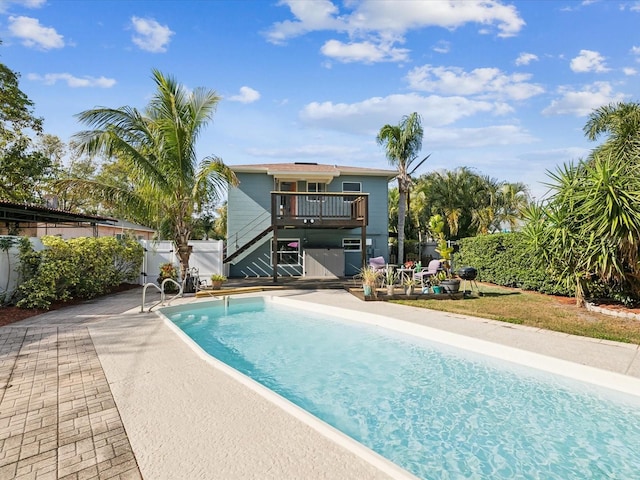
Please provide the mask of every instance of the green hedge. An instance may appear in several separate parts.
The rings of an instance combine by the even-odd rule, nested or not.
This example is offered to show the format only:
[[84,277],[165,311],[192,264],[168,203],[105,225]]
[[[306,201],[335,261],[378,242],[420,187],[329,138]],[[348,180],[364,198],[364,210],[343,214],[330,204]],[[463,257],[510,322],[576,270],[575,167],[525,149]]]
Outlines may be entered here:
[[533,290],[549,294],[566,295],[570,296],[574,293],[554,279],[545,271],[545,267],[528,249],[526,240],[522,234],[516,232],[512,233],[503,233],[465,238],[458,241],[459,249],[454,255],[454,263],[458,269],[463,266],[472,266],[478,270],[477,280],[504,286]]
[[127,238],[120,240],[113,237],[85,238],[85,237],[66,240],[53,236],[43,236],[41,240],[46,249],[36,252],[27,238],[23,238],[20,243],[20,272],[22,276],[22,282],[17,290],[18,306],[24,308],[48,308],[54,301],[91,298],[108,292],[111,288],[128,281],[136,281],[139,275],[143,257],[143,248],[134,238]]

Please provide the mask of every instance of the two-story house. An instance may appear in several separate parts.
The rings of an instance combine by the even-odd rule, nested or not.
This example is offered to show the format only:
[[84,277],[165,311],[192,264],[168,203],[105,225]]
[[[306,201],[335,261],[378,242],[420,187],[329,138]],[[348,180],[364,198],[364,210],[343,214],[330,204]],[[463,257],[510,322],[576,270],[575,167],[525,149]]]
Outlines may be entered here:
[[227,219],[227,248],[224,262],[229,264],[229,277],[248,277],[273,276],[275,281],[278,276],[348,276],[356,274],[370,256],[382,256],[388,260],[388,182],[398,174],[393,170],[376,169],[298,162],[294,163],[242,165],[230,166],[239,180],[239,185],[229,189]]

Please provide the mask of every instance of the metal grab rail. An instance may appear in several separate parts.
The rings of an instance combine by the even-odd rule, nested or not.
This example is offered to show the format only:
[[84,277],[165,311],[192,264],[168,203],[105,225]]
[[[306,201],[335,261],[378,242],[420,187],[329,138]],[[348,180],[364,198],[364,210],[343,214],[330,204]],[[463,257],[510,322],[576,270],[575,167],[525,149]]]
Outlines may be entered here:
[[165,300],[165,294],[164,290],[165,284],[169,281],[174,283],[179,289],[178,293],[172,297],[168,300],[167,304],[170,304],[175,298],[183,296],[183,285],[179,283],[175,280],[171,278],[165,278],[162,282],[161,287],[154,283],[148,283],[144,285],[143,290],[142,299],[142,303],[140,313],[144,312],[144,308],[146,301],[146,291],[149,286],[153,286],[155,288],[161,293],[161,297],[159,301],[155,303],[149,308],[148,312],[151,312],[152,308],[160,304],[164,306]]

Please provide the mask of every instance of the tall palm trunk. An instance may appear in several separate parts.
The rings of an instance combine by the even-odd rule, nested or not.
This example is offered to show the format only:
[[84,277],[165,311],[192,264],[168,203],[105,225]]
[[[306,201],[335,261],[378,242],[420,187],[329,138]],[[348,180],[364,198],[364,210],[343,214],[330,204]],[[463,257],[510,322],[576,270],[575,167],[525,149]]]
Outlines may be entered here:
[[[377,142],[386,147],[386,155],[391,164],[398,168],[398,189],[399,193],[398,216],[398,259],[399,263],[404,263],[404,247],[405,225],[407,206],[407,197],[411,183],[410,177],[411,173],[410,167],[417,157],[417,153],[422,147],[423,130],[420,124],[421,120],[419,115],[415,112],[401,119],[400,124],[396,126],[390,125],[383,126],[376,138]],[[428,156],[418,163],[419,167],[429,156]]]
[[399,194],[398,217],[398,263],[403,264],[404,262],[404,250],[405,230],[406,208],[406,199],[407,193],[401,185],[402,183],[399,178]]

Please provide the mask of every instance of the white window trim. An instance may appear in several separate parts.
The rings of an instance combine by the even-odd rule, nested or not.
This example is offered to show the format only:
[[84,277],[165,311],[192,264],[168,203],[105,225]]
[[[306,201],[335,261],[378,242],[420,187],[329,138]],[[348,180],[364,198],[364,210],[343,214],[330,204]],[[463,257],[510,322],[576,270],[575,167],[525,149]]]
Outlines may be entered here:
[[[323,182],[307,181],[306,184],[306,192],[308,193],[319,194],[326,193],[327,189],[327,184]],[[311,196],[307,195],[305,199],[309,202],[319,202],[320,200],[325,201],[325,197],[320,198],[315,196]],[[316,184],[316,192],[310,192],[309,190],[309,184]],[[322,190],[318,189],[321,185],[323,186]]]
[[[279,238],[277,241],[278,243],[283,242],[287,242],[289,243],[294,242],[298,242],[297,253],[297,259],[298,263],[294,264],[286,263],[286,264],[278,262],[278,265],[290,266],[293,267],[302,266],[301,243],[301,238]],[[271,264],[273,267],[273,242],[270,242],[272,246],[271,250],[272,250],[270,258],[271,258]],[[281,251],[288,253],[294,253],[289,251]],[[279,250],[274,253],[279,254]]]
[[[342,241],[342,247],[345,251],[352,252],[360,252],[362,251],[362,247],[361,238],[343,238]],[[345,241],[352,241],[357,242],[359,248],[355,249],[350,249],[352,248],[347,249],[345,246]],[[350,244],[354,246],[355,243]]]

